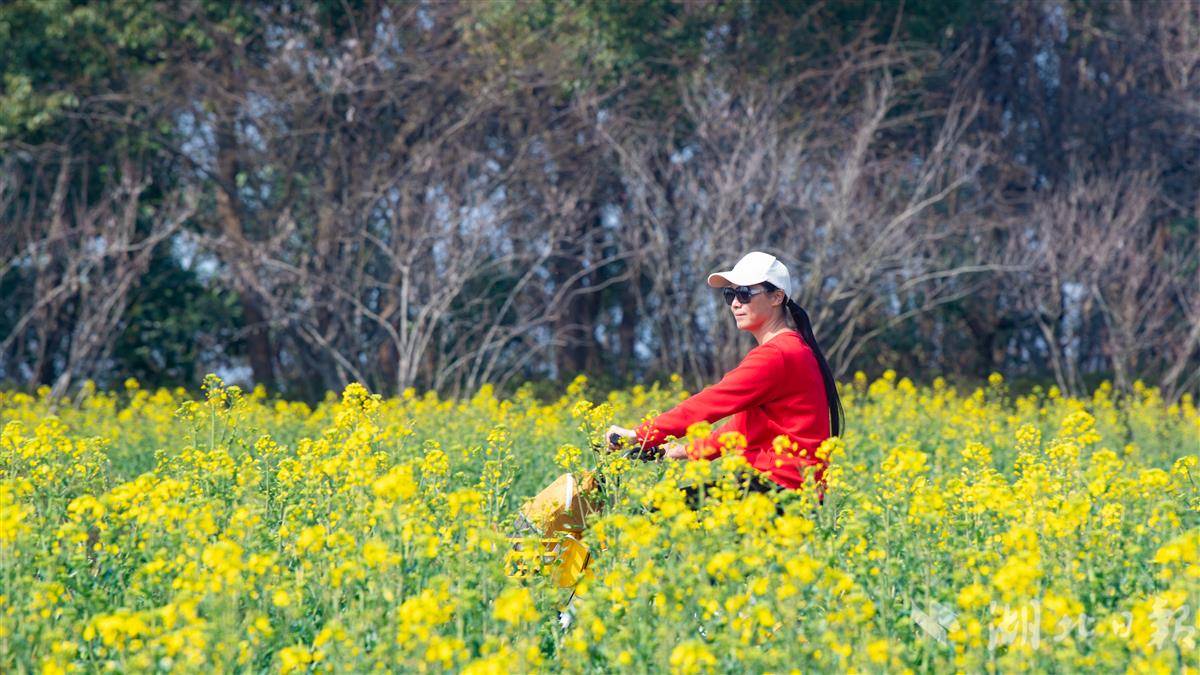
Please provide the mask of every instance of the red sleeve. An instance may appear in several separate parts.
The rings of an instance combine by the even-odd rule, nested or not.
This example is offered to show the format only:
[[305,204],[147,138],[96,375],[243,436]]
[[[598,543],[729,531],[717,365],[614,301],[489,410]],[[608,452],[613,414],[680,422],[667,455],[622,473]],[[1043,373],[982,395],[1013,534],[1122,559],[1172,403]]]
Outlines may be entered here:
[[685,436],[688,426],[701,421],[714,422],[731,414],[757,405],[770,397],[772,390],[784,377],[784,359],[778,348],[768,344],[751,350],[737,367],[730,371],[717,383],[686,399],[670,410],[641,425],[636,429],[637,441],[645,447],[661,445],[669,435],[678,438]]

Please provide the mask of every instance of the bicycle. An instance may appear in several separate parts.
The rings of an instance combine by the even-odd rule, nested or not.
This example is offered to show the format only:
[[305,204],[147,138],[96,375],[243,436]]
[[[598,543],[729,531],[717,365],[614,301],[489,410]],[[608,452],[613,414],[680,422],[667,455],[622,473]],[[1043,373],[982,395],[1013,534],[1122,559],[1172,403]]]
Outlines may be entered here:
[[[562,589],[571,589],[570,595],[560,608],[560,621],[565,629],[570,623],[570,610],[580,582],[586,574],[593,557],[591,547],[584,541],[587,519],[602,510],[599,498],[604,489],[619,487],[619,477],[607,477],[600,469],[582,471],[579,477],[571,473],[563,473],[536,495],[523,503],[516,516],[509,537],[512,547],[506,559],[509,576],[522,576],[547,570],[555,584]],[[664,453],[660,448],[635,447],[621,451],[623,458],[649,462],[662,460]],[[523,547],[532,538],[536,538],[543,548],[540,556],[529,556]],[[609,437],[610,447],[620,444],[620,437],[615,434]],[[535,571],[529,563],[536,557],[540,557],[540,568]],[[603,451],[593,444],[593,451]]]

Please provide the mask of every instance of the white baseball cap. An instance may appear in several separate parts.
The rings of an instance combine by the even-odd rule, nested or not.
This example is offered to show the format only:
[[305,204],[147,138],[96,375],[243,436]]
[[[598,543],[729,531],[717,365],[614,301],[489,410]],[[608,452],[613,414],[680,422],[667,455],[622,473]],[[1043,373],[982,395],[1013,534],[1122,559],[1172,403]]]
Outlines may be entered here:
[[790,298],[792,294],[792,287],[790,275],[785,265],[774,256],[760,251],[752,251],[743,256],[730,271],[714,272],[708,276],[707,282],[710,287],[718,288],[730,285],[739,286],[751,286],[765,281],[784,291],[785,295]]

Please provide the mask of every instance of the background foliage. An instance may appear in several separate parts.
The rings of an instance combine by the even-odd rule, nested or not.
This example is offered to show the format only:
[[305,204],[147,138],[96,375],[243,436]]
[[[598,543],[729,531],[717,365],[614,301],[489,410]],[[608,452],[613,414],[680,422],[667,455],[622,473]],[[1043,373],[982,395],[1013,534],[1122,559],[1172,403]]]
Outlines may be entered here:
[[754,247],[777,253],[789,266],[838,375],[897,366],[931,376],[1000,371],[1078,392],[1105,376],[1126,392],[1139,377],[1160,385],[1169,400],[1200,385],[1200,297],[1196,289],[1200,171],[1200,6],[1193,2],[994,1],[830,2],[351,2],[277,3],[18,0],[0,6],[0,379],[29,389],[45,383],[59,396],[89,378],[109,386],[130,372],[150,384],[190,384],[210,369],[312,401],[354,380],[391,394],[413,385],[453,393],[587,372],[616,384],[681,372],[690,384],[712,380],[745,351],[702,278]]

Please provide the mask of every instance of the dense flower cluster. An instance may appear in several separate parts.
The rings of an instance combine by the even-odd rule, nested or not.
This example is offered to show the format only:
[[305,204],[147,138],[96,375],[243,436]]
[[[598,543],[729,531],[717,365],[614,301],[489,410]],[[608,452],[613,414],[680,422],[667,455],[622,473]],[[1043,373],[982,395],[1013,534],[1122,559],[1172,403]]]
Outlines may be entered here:
[[[122,392],[85,391],[72,401],[0,392],[0,669],[9,672],[259,670],[296,671],[709,671],[1178,670],[1194,669],[1200,631],[1200,416],[1191,398],[1167,406],[1150,387],[1120,398],[1105,384],[1088,399],[1065,398],[1054,389],[1013,397],[999,375],[974,392],[960,392],[939,381],[922,388],[890,371],[872,383],[859,374],[843,389],[850,427],[819,450],[832,461],[823,506],[807,490],[769,496],[740,489],[748,468],[733,437],[721,461],[643,463],[596,451],[609,422],[634,422],[685,397],[676,378],[667,388],[639,387],[590,401],[586,379],[578,378],[558,401],[538,401],[527,387],[502,400],[487,386],[465,401],[408,391],[386,400],[355,384],[313,408],[206,379],[200,400],[179,391],[146,391],[130,380]],[[512,522],[520,503],[562,472],[596,468],[605,478],[585,540],[593,555],[563,623],[559,615],[572,592],[556,583],[551,542],[527,541],[514,555]],[[716,484],[694,509],[681,487],[703,480]]]

